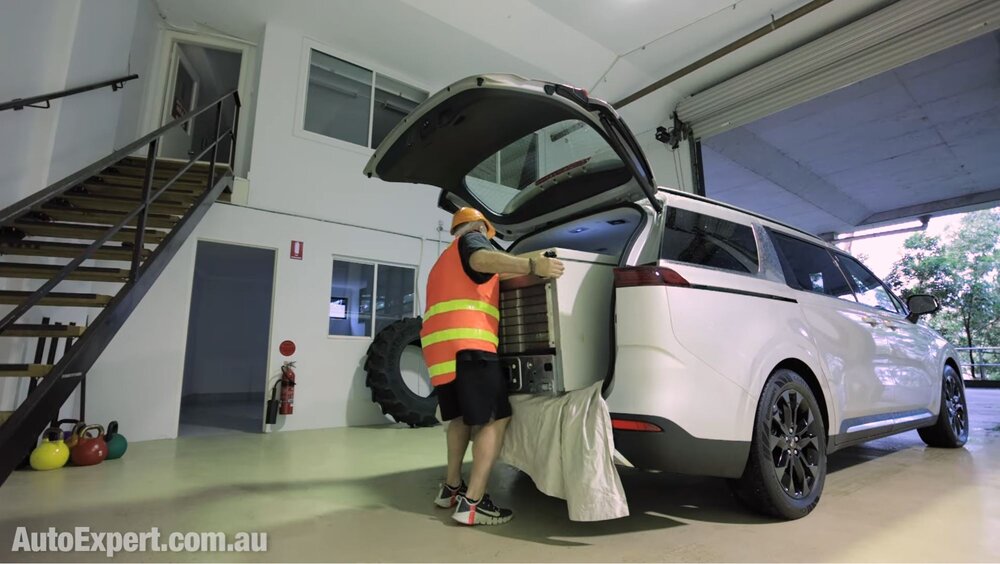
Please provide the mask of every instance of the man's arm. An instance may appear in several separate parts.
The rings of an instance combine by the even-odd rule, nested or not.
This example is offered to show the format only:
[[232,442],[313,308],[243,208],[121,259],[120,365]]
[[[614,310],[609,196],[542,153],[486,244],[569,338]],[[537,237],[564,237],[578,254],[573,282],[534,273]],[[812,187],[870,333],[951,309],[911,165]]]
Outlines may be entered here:
[[564,268],[562,262],[556,259],[542,256],[526,257],[515,256],[504,252],[484,250],[478,250],[469,257],[469,264],[476,272],[518,275],[534,274],[546,278],[557,278],[562,275]]

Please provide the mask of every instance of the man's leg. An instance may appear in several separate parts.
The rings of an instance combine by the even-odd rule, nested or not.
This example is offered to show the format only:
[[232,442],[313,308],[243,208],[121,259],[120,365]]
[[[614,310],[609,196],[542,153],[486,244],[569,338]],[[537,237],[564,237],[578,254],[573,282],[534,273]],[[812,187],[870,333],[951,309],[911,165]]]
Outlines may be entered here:
[[453,487],[458,487],[462,481],[462,465],[471,435],[471,428],[463,422],[462,417],[458,417],[448,422],[447,437],[447,453],[448,467],[447,471],[446,484]]
[[494,464],[500,452],[505,432],[510,419],[506,418],[491,421],[480,428],[476,435],[476,439],[473,446],[473,467],[468,486],[467,499],[480,501],[485,493],[487,482]]

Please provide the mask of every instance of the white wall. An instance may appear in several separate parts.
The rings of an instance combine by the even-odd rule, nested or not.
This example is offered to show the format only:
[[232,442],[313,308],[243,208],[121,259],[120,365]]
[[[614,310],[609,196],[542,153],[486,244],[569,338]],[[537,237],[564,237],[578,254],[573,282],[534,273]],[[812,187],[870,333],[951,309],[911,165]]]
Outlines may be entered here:
[[[421,186],[406,186],[367,179],[361,173],[372,151],[363,147],[319,142],[295,134],[297,101],[306,85],[302,58],[305,48],[303,35],[291,29],[270,23],[265,29],[258,92],[250,178],[249,206],[285,211],[360,225],[436,237],[437,219],[446,217],[436,209],[437,189]],[[355,54],[337,51],[333,54],[364,65],[364,59]],[[405,73],[386,69],[390,76],[414,83]],[[423,85],[433,90],[444,85]]]
[[[418,311],[422,309],[427,270],[437,255],[437,242],[244,208],[220,203],[213,207],[117,335],[89,374],[88,407],[89,418],[99,421],[118,419],[130,441],[176,437],[182,378],[197,239],[277,249],[277,257],[269,363],[271,377],[276,377],[282,360],[277,347],[286,338],[296,342],[297,377],[295,414],[285,418],[281,429],[287,430],[384,423],[385,419],[370,399],[361,363],[371,339],[327,336],[332,256],[357,257],[406,265],[423,265],[420,272]],[[290,260],[288,253],[291,239],[304,241],[304,259]]]

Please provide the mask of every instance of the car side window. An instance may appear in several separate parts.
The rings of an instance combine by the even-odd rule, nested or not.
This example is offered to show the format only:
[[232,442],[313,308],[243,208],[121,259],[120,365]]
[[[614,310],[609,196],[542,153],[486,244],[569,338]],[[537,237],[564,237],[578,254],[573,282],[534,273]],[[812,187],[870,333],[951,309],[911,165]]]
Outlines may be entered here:
[[859,262],[850,256],[838,254],[837,259],[850,281],[859,302],[866,305],[894,313],[899,312],[891,295],[879,279]]
[[768,230],[782,257],[787,281],[791,287],[852,301],[856,301],[852,289],[831,254],[826,248],[783,234]]
[[757,273],[759,269],[759,261],[756,242],[752,227],[679,208],[670,208],[667,213],[661,249],[661,259],[745,273]]

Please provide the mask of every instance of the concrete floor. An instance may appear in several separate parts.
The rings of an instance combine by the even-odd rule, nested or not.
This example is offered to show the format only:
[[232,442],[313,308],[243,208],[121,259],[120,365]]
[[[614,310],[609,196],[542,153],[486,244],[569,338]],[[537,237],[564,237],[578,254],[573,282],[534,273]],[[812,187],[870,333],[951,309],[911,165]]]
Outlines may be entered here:
[[1000,390],[969,390],[972,436],[965,450],[926,449],[915,431],[834,454],[824,496],[814,514],[795,522],[776,522],[749,513],[735,503],[721,480],[626,471],[622,475],[633,516],[611,522],[575,523],[567,520],[564,502],[539,494],[528,477],[506,467],[494,475],[493,495],[519,511],[514,521],[501,527],[465,529],[450,522],[447,511],[434,509],[430,501],[442,472],[443,437],[441,429],[353,428],[260,435],[207,436],[133,444],[124,459],[92,467],[45,472],[17,471],[0,490],[0,560],[101,561],[104,554],[10,554],[15,527],[68,529],[85,525],[94,530],[141,531],[156,525],[162,531],[268,531],[270,548],[266,554],[210,554],[122,553],[118,560],[394,561],[1000,561]]

